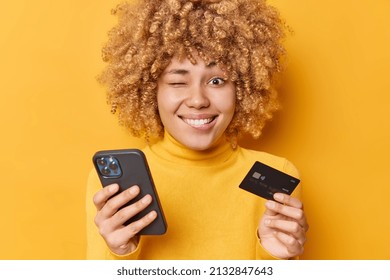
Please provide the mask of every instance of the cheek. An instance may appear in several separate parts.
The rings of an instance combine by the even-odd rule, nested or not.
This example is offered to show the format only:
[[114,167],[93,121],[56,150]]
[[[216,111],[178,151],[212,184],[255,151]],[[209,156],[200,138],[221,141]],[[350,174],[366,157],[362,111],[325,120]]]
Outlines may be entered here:
[[166,103],[163,95],[158,93],[157,96],[157,103],[158,111],[163,122],[167,109],[166,106],[165,102]]
[[218,101],[218,104],[220,104],[220,110],[224,112],[226,115],[231,116],[234,114],[236,106],[236,97],[234,92],[232,92],[232,93],[226,96],[226,95]]
[[168,117],[176,112],[177,108],[178,101],[170,94],[166,94],[165,92],[158,92],[157,95],[157,102],[158,110],[162,121],[163,123],[167,117],[168,119]]

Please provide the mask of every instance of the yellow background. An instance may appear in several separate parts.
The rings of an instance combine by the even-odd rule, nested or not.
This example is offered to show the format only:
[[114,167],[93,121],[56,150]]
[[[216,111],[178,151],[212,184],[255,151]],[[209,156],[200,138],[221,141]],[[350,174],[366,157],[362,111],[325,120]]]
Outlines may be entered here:
[[[301,170],[304,187],[304,201],[310,227],[304,259],[390,259],[390,220],[389,216],[390,176],[390,127],[389,123],[390,101],[390,2],[386,0],[364,1],[272,0],[294,31],[286,42],[289,55],[289,65],[285,74],[281,95],[284,108],[266,128],[263,137],[259,141],[246,140],[241,145],[287,157]],[[0,165],[1,183],[0,224],[0,259],[85,259],[85,225],[84,206],[86,178],[91,167],[91,156],[97,149],[133,147],[142,147],[142,142],[128,136],[110,113],[105,101],[104,90],[97,84],[95,77],[103,67],[100,57],[100,49],[115,18],[109,14],[116,1],[69,0],[56,1],[42,0],[30,1],[2,1],[0,21],[0,79],[1,83],[0,120],[1,144]]]

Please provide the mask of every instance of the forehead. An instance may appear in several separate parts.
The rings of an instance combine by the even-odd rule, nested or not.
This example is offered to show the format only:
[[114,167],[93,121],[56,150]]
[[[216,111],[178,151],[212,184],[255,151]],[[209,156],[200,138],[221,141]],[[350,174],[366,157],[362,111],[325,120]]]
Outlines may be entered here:
[[211,60],[206,65],[205,61],[198,56],[194,56],[195,62],[191,62],[188,58],[181,59],[176,56],[174,56],[171,60],[167,67],[165,69],[163,73],[164,74],[172,73],[177,74],[184,74],[189,71],[198,69],[211,70],[221,70],[218,66],[216,62]]

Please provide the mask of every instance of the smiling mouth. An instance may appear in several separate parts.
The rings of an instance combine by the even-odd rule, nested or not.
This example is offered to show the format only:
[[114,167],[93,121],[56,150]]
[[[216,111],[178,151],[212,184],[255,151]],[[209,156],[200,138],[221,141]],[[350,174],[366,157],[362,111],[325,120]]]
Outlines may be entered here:
[[215,120],[217,116],[213,116],[213,117],[197,119],[186,118],[184,117],[180,117],[184,122],[193,127],[201,127],[211,123]]

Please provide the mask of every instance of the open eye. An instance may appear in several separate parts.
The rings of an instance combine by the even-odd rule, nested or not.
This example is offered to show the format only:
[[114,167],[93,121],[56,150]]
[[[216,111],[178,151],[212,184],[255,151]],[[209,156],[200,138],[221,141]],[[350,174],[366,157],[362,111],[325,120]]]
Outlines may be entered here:
[[217,77],[218,78],[213,78],[207,83],[209,84],[217,86],[219,85],[223,85],[225,83],[225,79]]

